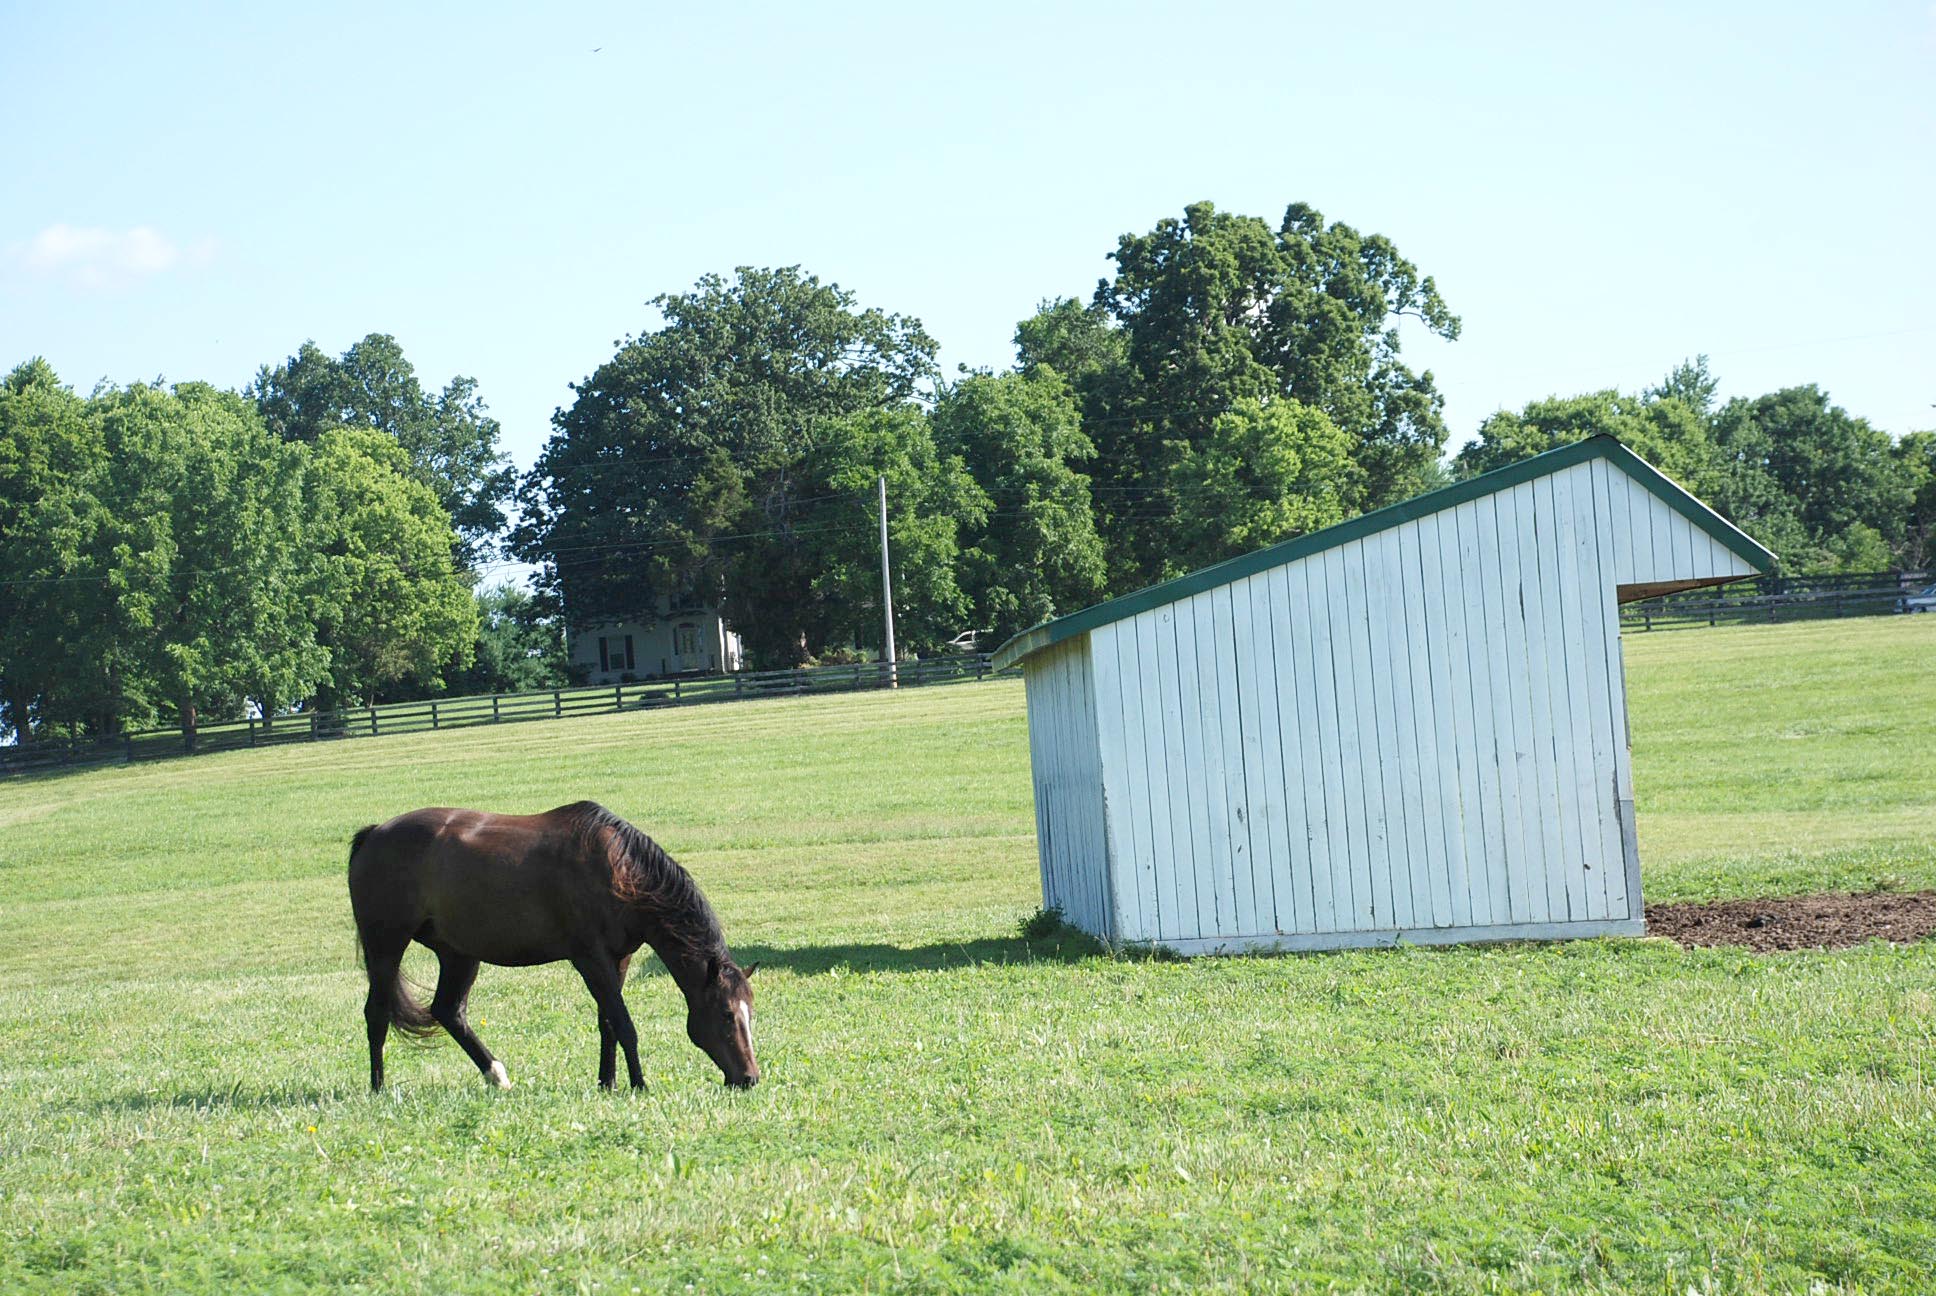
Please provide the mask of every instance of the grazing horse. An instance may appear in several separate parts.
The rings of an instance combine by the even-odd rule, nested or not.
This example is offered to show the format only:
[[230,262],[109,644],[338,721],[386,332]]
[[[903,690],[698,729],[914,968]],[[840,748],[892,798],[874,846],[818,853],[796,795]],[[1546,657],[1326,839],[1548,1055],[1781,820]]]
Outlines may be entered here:
[[[757,964],[741,970],[729,955],[717,917],[689,873],[643,832],[593,802],[580,802],[533,816],[514,816],[458,809],[419,809],[355,833],[348,870],[349,890],[370,989],[365,1006],[372,1091],[383,1088],[383,1048],[390,1026],[421,1038],[441,1027],[456,1039],[490,1084],[510,1088],[508,1073],[469,1026],[465,1007],[481,962],[521,967],[569,959],[596,1001],[601,1044],[600,1085],[615,1084],[615,1046],[623,1046],[632,1087],[643,1087],[636,1032],[621,993],[631,955],[644,943],[658,954],[687,1000],[687,1035],[719,1067],[728,1086],[750,1088],[761,1076],[753,1053],[751,976]],[[427,1010],[412,997],[401,978],[401,958],[412,939],[434,951],[440,962],[438,985]]]

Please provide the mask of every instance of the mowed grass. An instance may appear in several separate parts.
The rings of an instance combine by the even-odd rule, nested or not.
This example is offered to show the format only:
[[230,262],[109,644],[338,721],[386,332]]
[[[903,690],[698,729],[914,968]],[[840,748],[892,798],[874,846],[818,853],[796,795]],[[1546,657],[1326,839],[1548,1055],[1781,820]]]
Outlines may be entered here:
[[[227,756],[0,784],[0,1291],[1515,1290],[1920,1291],[1936,1270],[1936,946],[1759,956],[1640,940],[1173,962],[1114,957],[1016,932],[1038,901],[1022,692],[1008,681],[882,696],[761,703]],[[761,958],[758,1040],[767,1082],[736,1094],[684,1039],[678,994],[649,962],[629,987],[651,1088],[641,1094],[597,1092],[592,1007],[569,971],[485,969],[471,1014],[519,1084],[491,1092],[455,1048],[391,1047],[391,1092],[366,1094],[358,972],[342,875],[351,830],[423,803],[529,811],[589,795],[662,839],[706,885],[742,958]],[[1646,885],[1652,899],[1936,884],[1935,617],[1632,635],[1626,642]]]

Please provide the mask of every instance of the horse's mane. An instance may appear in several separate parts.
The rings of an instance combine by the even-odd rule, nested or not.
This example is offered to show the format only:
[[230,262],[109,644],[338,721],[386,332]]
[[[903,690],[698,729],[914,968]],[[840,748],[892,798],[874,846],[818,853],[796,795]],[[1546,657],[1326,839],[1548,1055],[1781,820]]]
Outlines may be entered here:
[[628,904],[650,911],[661,925],[667,942],[695,960],[718,958],[723,964],[730,959],[718,918],[693,877],[648,835],[596,802],[584,801],[561,808],[557,813],[566,816],[575,839],[592,854],[609,853],[602,836],[609,829],[614,850],[609,850],[613,894]]

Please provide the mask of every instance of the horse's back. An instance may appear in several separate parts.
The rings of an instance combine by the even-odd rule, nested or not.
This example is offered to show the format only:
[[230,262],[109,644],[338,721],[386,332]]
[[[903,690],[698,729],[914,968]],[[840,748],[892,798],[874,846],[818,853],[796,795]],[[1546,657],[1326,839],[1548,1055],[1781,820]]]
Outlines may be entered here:
[[374,827],[351,858],[349,876],[352,905],[360,923],[375,923],[421,934],[427,933],[492,962],[540,962],[564,956],[560,933],[592,898],[600,908],[610,889],[609,877],[582,848],[572,827],[576,806],[525,817],[438,806],[412,811]]

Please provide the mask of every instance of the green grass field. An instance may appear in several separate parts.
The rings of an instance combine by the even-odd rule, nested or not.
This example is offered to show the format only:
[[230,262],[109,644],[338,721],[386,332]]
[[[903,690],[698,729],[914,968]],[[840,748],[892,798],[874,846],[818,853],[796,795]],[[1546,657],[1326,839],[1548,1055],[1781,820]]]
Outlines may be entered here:
[[[1016,934],[1038,902],[1022,691],[1005,681],[906,693],[724,706],[260,752],[0,783],[0,1291],[743,1291],[928,1290],[1921,1291],[1936,1270],[1936,944],[1766,956],[1640,940],[1169,962],[1109,957]],[[592,1005],[568,969],[484,970],[471,1014],[519,1087],[489,1091],[456,1048],[391,1045],[389,1093],[366,1094],[357,960],[342,876],[356,826],[426,803],[531,811],[584,796],[602,800],[661,839],[701,878],[741,958],[759,959],[761,1087],[735,1094],[685,1038],[678,994],[649,962],[629,986],[650,1089],[598,1092]],[[1936,886],[1936,617],[1629,635],[1626,646],[1648,898]]]

